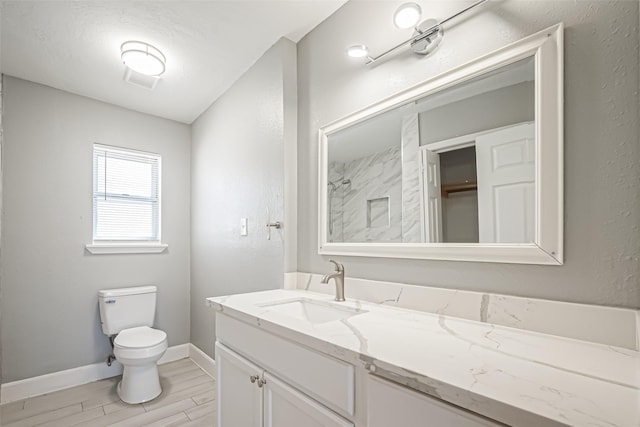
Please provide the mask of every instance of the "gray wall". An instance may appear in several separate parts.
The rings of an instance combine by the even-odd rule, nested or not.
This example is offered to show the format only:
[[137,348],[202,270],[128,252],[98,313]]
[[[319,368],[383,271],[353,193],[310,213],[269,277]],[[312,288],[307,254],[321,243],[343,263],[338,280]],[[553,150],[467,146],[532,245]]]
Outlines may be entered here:
[[[3,150],[3,127],[2,123],[3,111],[3,91],[2,76],[0,73],[0,243],[1,241],[3,196],[2,186],[3,180],[2,154]],[[2,277],[1,275],[3,259],[1,242],[0,245],[0,326],[2,323]],[[2,383],[2,333],[0,327],[0,383]],[[0,26],[1,26],[4,3],[0,3]],[[1,400],[1,387],[0,389],[0,402]],[[1,64],[1,58],[0,61],[0,69],[2,69]],[[0,47],[2,43],[0,39]],[[1,35],[1,28],[0,33]]]
[[[192,130],[191,301],[191,342],[212,357],[214,344],[214,311],[204,304],[207,297],[241,293],[282,287],[284,268],[284,230],[273,230],[271,241],[266,240],[266,207],[271,209],[271,221],[282,221],[284,214],[284,161],[286,146],[285,141],[293,139],[286,132],[295,132],[295,127],[287,126],[295,99],[290,93],[295,86],[296,55],[294,43],[282,38],[256,62],[231,88],[194,122]],[[240,237],[240,220],[243,216],[248,218],[249,236]]]
[[[565,23],[565,237],[566,260],[564,266],[535,266],[349,257],[341,258],[348,276],[432,286],[509,294],[577,302],[640,307],[639,265],[640,239],[640,197],[639,96],[638,1],[527,1],[491,2],[449,27],[437,51],[425,58],[404,51],[377,66],[367,67],[360,61],[344,56],[345,47],[356,42],[367,43],[374,55],[405,39],[411,32],[394,29],[391,18],[397,2],[368,2],[350,1],[304,38],[298,45],[299,136],[298,147],[299,190],[298,271],[323,273],[331,270],[327,257],[317,255],[317,128],[417,83],[561,21]],[[446,17],[469,2],[423,2],[423,8],[431,16]]]
[[455,137],[520,123],[534,121],[535,97],[535,82],[525,82],[481,94],[420,113],[420,145],[441,141]]
[[[8,382],[103,361],[111,351],[108,338],[101,332],[96,291],[106,288],[153,284],[158,285],[157,327],[167,332],[170,346],[189,342],[189,206],[190,130],[189,126],[139,113],[18,79],[4,76],[4,212],[2,235],[2,380]],[[167,253],[150,255],[89,255],[84,246],[92,241],[92,146],[94,142],[159,153],[162,157],[162,241],[170,246]]]

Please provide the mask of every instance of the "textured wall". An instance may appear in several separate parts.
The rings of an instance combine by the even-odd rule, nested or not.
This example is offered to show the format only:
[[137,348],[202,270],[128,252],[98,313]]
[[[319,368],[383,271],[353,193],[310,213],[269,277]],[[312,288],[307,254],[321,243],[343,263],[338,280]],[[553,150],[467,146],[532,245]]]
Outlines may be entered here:
[[[0,73],[0,243],[1,241],[2,218],[3,196],[2,190],[3,176],[2,160],[3,144],[3,128],[2,124],[3,108],[3,78]],[[2,332],[0,327],[0,383],[2,383]],[[2,278],[0,273],[0,325],[2,324]],[[3,21],[4,3],[0,3],[0,28]],[[0,272],[2,271],[2,267],[3,259],[1,245],[0,246]],[[2,46],[1,36],[0,38],[0,46]],[[0,69],[2,69],[1,64],[1,58],[0,61]]]
[[[295,73],[295,44],[283,38],[265,53],[246,73],[193,124],[192,145],[191,289],[191,342],[213,357],[215,336],[214,311],[204,304],[207,297],[279,288],[283,286],[285,229],[272,231],[272,240],[266,240],[266,207],[271,209],[271,221],[282,221],[285,209],[283,198],[285,182],[284,160],[287,148],[287,123],[291,110],[288,104],[295,101],[290,92],[296,81],[290,78],[291,72]],[[249,236],[240,236],[240,220],[243,216],[248,218]]]
[[[5,76],[4,86],[4,216],[2,226],[2,270],[3,286],[2,313],[3,381],[8,382],[104,361],[111,352],[110,343],[99,326],[98,289],[154,284],[158,287],[156,326],[167,333],[170,346],[189,342],[189,178],[190,126],[132,111],[11,77]],[[83,247],[92,242],[92,155],[94,142],[159,153],[162,157],[162,240],[170,246],[164,254],[112,255],[90,255]]]
[[[639,94],[638,1],[493,1],[448,27],[442,43],[434,54],[426,58],[403,52],[376,66],[368,67],[343,55],[346,47],[358,41],[369,45],[374,55],[405,39],[411,32],[394,29],[391,18],[397,2],[371,2],[352,0],[307,35],[298,45],[299,135],[298,147],[299,247],[298,271],[321,273],[331,270],[327,258],[317,255],[317,129],[324,125],[415,84],[561,21],[565,22],[565,264],[561,266],[535,266],[349,257],[342,258],[348,276],[408,283],[578,302],[640,307],[639,271],[640,237],[640,199]],[[420,1],[429,16],[445,17],[470,3],[460,1]]]

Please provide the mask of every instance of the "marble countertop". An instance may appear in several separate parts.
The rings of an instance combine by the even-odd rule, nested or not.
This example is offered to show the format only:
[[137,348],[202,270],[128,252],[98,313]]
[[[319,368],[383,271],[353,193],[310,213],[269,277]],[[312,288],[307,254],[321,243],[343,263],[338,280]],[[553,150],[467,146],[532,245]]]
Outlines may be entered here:
[[[526,426],[640,426],[640,353],[633,350],[525,331],[441,315],[390,307],[354,300],[339,303],[333,302],[331,296],[306,291],[278,289],[274,290],[207,299],[208,303],[218,311],[273,333],[366,369],[380,376],[402,384],[509,425]],[[299,298],[360,310],[359,314],[344,319],[320,323],[315,323],[274,311],[268,304]]]

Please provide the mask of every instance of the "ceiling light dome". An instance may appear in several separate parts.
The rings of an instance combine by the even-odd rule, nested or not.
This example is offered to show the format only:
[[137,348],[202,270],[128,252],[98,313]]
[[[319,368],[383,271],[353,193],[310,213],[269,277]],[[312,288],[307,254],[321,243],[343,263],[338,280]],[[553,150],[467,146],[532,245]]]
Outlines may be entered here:
[[418,4],[411,2],[405,3],[398,7],[398,8],[394,14],[394,23],[396,27],[401,29],[414,28],[420,18],[421,14],[421,8]]
[[139,41],[126,41],[121,46],[121,58],[124,64],[131,69],[139,73],[149,76],[161,76],[165,71],[166,59],[162,52],[153,46],[147,43]]

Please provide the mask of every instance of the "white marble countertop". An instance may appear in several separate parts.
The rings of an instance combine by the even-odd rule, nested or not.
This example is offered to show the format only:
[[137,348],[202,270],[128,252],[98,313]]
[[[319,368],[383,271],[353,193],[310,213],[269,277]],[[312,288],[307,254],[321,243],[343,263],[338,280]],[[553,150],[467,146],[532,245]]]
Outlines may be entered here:
[[[277,289],[268,291],[213,298],[207,300],[216,310],[270,332],[356,365],[363,366],[371,372],[509,425],[524,426],[640,426],[640,353],[632,350],[514,329],[434,314],[384,306],[353,300],[334,304],[331,296],[306,291]],[[317,324],[273,311],[265,304],[297,298],[304,298],[361,310],[364,312],[345,319]]]

